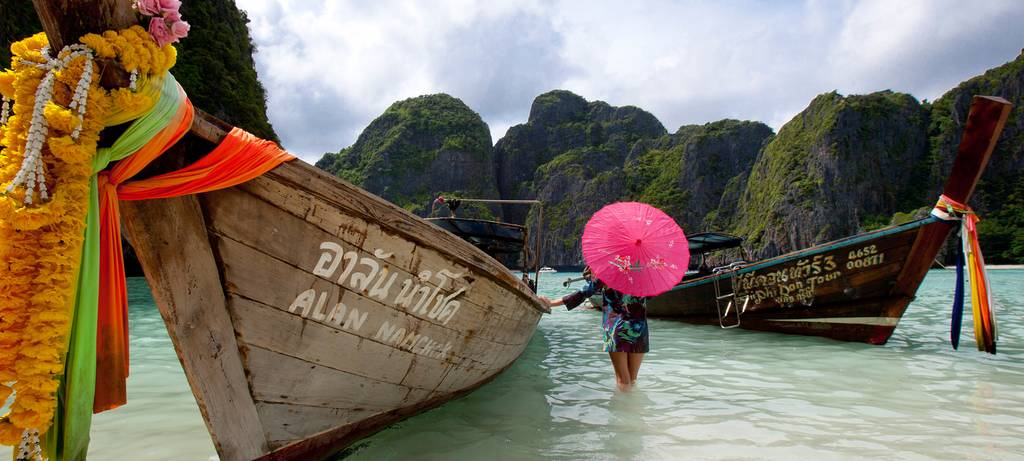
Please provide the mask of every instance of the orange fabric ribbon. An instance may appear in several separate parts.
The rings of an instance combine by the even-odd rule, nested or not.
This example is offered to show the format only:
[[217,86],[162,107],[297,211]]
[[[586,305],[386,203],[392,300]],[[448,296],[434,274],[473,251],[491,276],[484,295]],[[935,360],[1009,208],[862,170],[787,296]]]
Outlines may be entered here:
[[279,148],[275,143],[258,138],[239,128],[234,128],[214,150],[193,164],[180,170],[137,181],[126,182],[184,136],[191,126],[194,113],[191,103],[186,100],[175,115],[170,124],[136,153],[120,161],[112,168],[99,174],[101,240],[99,310],[97,329],[97,363],[95,395],[93,408],[96,413],[115,408],[126,403],[126,380],[129,370],[127,300],[120,230],[119,200],[142,200],[172,197],[200,193],[231,187],[257,177],[295,157]]

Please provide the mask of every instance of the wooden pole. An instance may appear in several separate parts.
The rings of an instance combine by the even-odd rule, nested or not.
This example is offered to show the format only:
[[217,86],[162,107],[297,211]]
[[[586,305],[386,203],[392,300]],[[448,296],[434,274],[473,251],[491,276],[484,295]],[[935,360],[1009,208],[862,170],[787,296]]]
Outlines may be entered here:
[[[943,190],[944,195],[961,203],[967,203],[989,160],[1012,108],[1010,102],[998,97],[974,96],[959,147],[947,182]],[[901,295],[909,298],[914,296],[921,282],[927,273],[935,256],[944,244],[952,226],[945,224],[934,224],[926,227],[919,233],[907,258],[907,263],[897,278],[891,292],[893,296]],[[906,306],[905,304],[889,316],[899,317]]]
[[[49,40],[51,50],[55,53],[67,45],[76,43],[80,37],[88,33],[100,33],[106,30],[126,28],[137,23],[136,13],[131,6],[131,0],[33,0],[33,4]],[[82,14],[86,10],[90,14]]]
[[537,200],[538,210],[538,217],[535,249],[536,253],[535,266],[535,285],[539,288],[539,278],[542,253],[543,216],[543,204]]

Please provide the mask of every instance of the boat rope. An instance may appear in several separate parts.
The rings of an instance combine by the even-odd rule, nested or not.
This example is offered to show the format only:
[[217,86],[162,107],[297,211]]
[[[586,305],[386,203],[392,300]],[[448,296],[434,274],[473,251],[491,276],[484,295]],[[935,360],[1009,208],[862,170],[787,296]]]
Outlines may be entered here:
[[963,289],[964,267],[968,269],[971,288],[971,300],[975,334],[978,350],[996,354],[997,327],[989,280],[978,238],[977,223],[981,220],[969,206],[942,195],[932,211],[932,215],[946,222],[960,221],[960,232],[961,242],[957,251],[957,278],[951,322],[950,338],[954,349],[958,348],[963,309]]

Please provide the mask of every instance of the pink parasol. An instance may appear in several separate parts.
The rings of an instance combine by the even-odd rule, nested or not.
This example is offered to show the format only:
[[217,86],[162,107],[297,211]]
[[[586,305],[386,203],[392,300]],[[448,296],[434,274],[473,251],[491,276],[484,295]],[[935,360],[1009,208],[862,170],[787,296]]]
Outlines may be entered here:
[[687,269],[689,261],[688,243],[682,230],[671,217],[653,206],[637,202],[620,202],[606,206],[593,215],[585,227],[582,239],[583,257],[595,276],[608,286],[623,293],[638,296],[653,296],[669,290],[681,280]]

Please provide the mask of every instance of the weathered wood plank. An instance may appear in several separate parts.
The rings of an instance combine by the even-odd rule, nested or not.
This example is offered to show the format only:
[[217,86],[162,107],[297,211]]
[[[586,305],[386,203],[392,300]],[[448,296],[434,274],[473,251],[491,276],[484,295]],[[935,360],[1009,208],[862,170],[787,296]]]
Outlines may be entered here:
[[350,408],[342,409],[270,402],[257,402],[257,410],[266,427],[266,436],[272,449],[282,446],[295,440],[300,440],[321,432],[353,423],[380,413],[379,411],[367,409],[357,410]]
[[122,202],[121,206],[129,239],[135,248],[162,316],[220,457],[225,460],[249,460],[264,453],[269,449],[248,387],[230,318],[226,309],[223,290],[198,203],[193,196],[158,201]]
[[338,447],[344,447],[361,438],[366,437],[382,429],[393,422],[401,420],[430,409],[466,394],[495,378],[502,370],[491,374],[484,380],[471,387],[463,388],[455,392],[439,393],[431,393],[429,399],[418,404],[395,409],[391,411],[373,415],[360,421],[325,431],[314,436],[287,444],[260,458],[259,461],[283,461],[296,459],[311,460],[326,459],[337,451]]
[[[351,332],[331,327],[237,296],[229,296],[228,303],[238,339],[246,345],[256,346],[330,368],[393,384],[401,384],[414,358],[414,354],[365,339]],[[434,366],[445,366],[444,362],[433,360]]]
[[[473,369],[473,362],[445,361],[408,352],[365,339],[353,333],[289,314],[275,308],[232,295],[227,302],[234,321],[239,341],[330,368],[393,384],[399,384],[414,388],[434,389],[448,370],[458,368]],[[425,373],[417,372],[424,368],[430,371]]]
[[336,370],[251,345],[246,357],[254,400],[335,408],[348,408],[358,410],[380,410],[385,411],[413,404],[406,399],[411,388],[401,385],[391,384]]
[[[111,29],[120,29],[136,24],[137,20],[131,8],[131,0],[33,0],[33,4],[48,38],[51,49],[60,50],[65,46],[76,43],[80,37],[88,33],[99,33]],[[81,14],[87,10],[90,14]]]
[[[440,269],[465,275],[469,281],[480,278],[477,273],[442,256],[434,249],[416,245],[395,235],[385,232],[378,226],[355,217],[347,217],[334,210],[325,210],[319,222],[332,222],[322,227],[312,222],[316,212],[311,209],[303,219],[252,196],[232,189],[204,195],[203,200],[215,231],[307,271],[312,271],[321,255],[320,244],[324,242],[347,243],[362,256],[370,256],[370,252],[379,248],[389,254],[384,263],[403,272],[403,280],[426,269],[435,274]],[[493,284],[482,281],[471,286],[483,286],[489,289],[472,289],[464,296],[472,304],[514,319],[527,315],[532,319],[539,319],[538,313],[521,311],[530,308],[525,298],[509,295],[515,293],[491,288]],[[431,286],[438,287],[435,276],[425,283]],[[296,251],[296,248],[304,248],[309,251]],[[331,229],[336,229],[338,234],[333,234]],[[263,232],[251,232],[261,228]]]
[[489,378],[490,374],[481,370],[474,373],[449,373],[439,385],[436,391],[451,391],[473,386],[485,381]]

